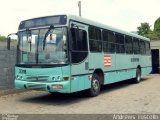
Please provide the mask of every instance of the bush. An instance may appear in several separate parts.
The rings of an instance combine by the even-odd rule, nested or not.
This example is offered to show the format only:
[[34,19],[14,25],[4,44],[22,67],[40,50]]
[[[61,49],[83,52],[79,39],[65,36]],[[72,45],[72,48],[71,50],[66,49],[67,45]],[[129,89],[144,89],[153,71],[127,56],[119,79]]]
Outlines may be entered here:
[[0,34],[0,41],[2,41],[2,42],[6,41],[6,37],[5,36],[1,36]]

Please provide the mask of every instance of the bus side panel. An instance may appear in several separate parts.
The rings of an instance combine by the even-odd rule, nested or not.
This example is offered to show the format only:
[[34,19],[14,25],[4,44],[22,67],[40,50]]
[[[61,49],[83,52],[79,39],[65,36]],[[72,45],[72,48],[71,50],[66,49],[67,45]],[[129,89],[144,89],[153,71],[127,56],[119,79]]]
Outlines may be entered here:
[[[105,76],[107,76],[109,73],[109,76],[111,76],[113,77],[104,77],[104,84],[113,83],[113,80],[114,82],[116,78],[115,77],[115,73],[112,71],[115,71],[115,64],[116,66],[115,61],[115,54],[105,53],[90,53],[89,58],[89,65],[90,73],[92,73],[96,70],[94,69],[101,69],[105,74]],[[110,65],[106,66],[105,65],[105,58],[106,56],[109,57],[110,61],[111,61]]]
[[[104,71],[102,72],[113,71],[115,70],[115,54],[105,53],[90,53],[89,56],[89,69],[92,69],[90,71],[91,73],[94,72],[95,69],[101,69]],[[109,56],[111,61],[111,62],[109,66],[105,66],[104,63],[105,65],[105,58],[103,57],[108,56]]]
[[147,66],[147,60],[145,55],[139,55],[139,64],[141,67],[142,68],[146,66]]
[[152,69],[152,67],[145,67],[141,69],[142,71],[142,76],[146,75],[151,73]]
[[84,89],[85,85],[85,80],[86,80],[84,76],[84,74],[87,74],[85,73],[84,73],[85,67],[85,63],[82,63],[78,65],[72,65],[71,68],[72,72],[71,85],[71,92],[74,92],[79,91]]
[[133,57],[133,55],[121,54],[116,54],[116,70],[120,70],[129,69],[135,68],[131,60]]
[[92,51],[89,55],[89,69],[91,73],[94,72],[95,69],[102,69],[104,65],[104,61],[103,58],[104,60],[103,55],[102,53],[92,53]]
[[128,69],[130,70],[126,70],[111,72],[107,72],[105,75],[105,80],[106,80],[104,84],[108,84],[113,83],[120,81],[126,80],[130,78],[134,78],[135,76],[135,74],[136,70],[134,69]]
[[135,77],[136,74],[134,73],[136,73],[134,67],[135,69],[135,66],[131,59],[133,58],[133,55],[123,54],[116,54],[116,80],[113,82],[116,82],[128,79]]
[[[142,64],[142,68],[140,69],[142,69],[141,73],[142,72],[141,74],[143,75],[150,74],[152,70],[151,63],[151,56],[146,55],[144,56],[143,57],[142,61],[141,61],[143,65]],[[143,63],[143,62],[144,62],[145,63]]]
[[71,86],[72,84],[71,88],[71,92],[74,92],[83,90],[87,89],[91,87],[91,82],[88,78],[89,75],[83,75],[81,76],[74,76],[74,80],[71,80]]
[[70,71],[71,67],[69,66],[64,66],[66,67],[62,67],[62,76],[64,77],[68,77],[69,78],[68,82],[69,80],[69,85],[70,91],[68,92],[71,92],[71,85],[70,81],[71,75]]
[[[152,70],[151,63],[151,56],[147,55],[143,55],[145,56],[141,56],[143,57],[142,61],[141,61],[143,65],[141,69],[141,74],[143,75],[150,74]],[[144,63],[143,64],[143,62],[144,62]]]

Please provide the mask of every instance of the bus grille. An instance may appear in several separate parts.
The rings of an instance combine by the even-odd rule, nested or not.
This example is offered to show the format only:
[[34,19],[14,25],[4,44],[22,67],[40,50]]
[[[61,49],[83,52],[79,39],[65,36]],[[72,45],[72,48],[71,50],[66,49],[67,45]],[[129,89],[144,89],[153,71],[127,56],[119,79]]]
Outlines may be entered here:
[[46,85],[44,84],[38,84],[28,83],[27,85],[27,89],[34,89],[39,90],[37,89],[44,90],[46,89]]
[[29,76],[25,79],[28,81],[34,82],[43,81],[41,82],[46,81],[49,79],[49,76]]

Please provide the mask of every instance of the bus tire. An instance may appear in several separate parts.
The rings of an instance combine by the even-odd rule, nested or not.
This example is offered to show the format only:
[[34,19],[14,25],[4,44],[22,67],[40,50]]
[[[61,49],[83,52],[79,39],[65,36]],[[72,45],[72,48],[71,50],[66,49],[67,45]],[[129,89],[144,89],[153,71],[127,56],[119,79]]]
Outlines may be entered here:
[[134,79],[134,83],[139,83],[141,80],[141,72],[140,68],[137,68],[136,71],[136,77]]
[[98,95],[99,95],[100,91],[100,86],[101,88],[100,82],[100,78],[97,74],[93,74],[91,82],[91,88],[89,89],[87,94],[92,97],[94,97]]

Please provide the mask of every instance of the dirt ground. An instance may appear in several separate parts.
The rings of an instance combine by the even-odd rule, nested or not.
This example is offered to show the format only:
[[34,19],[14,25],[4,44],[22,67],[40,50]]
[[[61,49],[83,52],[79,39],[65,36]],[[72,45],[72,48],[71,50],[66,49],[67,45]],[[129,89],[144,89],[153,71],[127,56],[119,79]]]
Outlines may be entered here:
[[102,88],[101,93],[99,96],[95,97],[87,97],[82,94],[83,93],[65,94],[58,94],[52,95],[48,93],[39,91],[30,91],[2,96],[0,98],[0,113],[2,114],[6,113],[19,114],[27,113],[28,114],[46,114],[44,113],[53,114],[68,114],[66,113],[75,114],[80,114],[78,113],[87,114],[111,114],[109,113],[130,114],[134,113],[151,114],[160,113],[160,75],[158,74],[151,75],[143,77],[142,81],[138,84],[133,84],[129,81],[125,81],[113,84],[107,85]]

